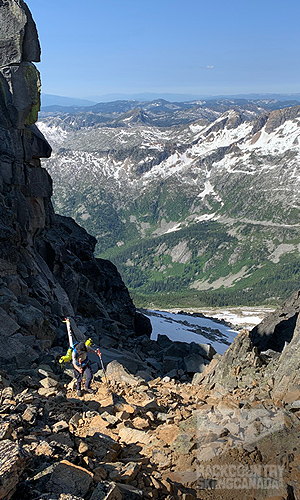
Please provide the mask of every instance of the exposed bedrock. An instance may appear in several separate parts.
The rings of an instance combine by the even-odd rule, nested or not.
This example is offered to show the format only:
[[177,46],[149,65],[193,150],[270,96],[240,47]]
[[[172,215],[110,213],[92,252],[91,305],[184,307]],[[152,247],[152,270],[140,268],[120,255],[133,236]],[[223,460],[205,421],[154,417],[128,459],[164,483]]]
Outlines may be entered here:
[[[40,47],[36,27],[26,4],[19,0],[6,0],[1,2],[0,15],[0,254],[0,296],[1,340],[14,346],[14,353],[27,352],[29,361],[34,361],[36,351],[50,347],[55,340],[63,317],[67,315],[73,317],[105,318],[107,326],[117,324],[116,328],[129,335],[151,333],[149,322],[146,318],[141,319],[116,268],[110,262],[96,259],[93,253],[97,241],[71,219],[55,215],[51,201],[52,191],[52,181],[48,173],[41,165],[40,158],[48,158],[51,154],[51,147],[35,124],[40,106],[40,75],[33,62],[40,61]],[[11,362],[16,361],[13,354]]]

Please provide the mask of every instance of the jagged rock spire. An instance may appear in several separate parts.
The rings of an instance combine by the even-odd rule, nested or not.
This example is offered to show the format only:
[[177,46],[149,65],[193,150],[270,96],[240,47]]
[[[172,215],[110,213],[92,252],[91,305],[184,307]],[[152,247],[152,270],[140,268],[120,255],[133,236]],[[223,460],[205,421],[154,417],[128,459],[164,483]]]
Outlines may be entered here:
[[39,62],[41,53],[37,30],[28,7],[23,1],[17,0],[5,0],[1,2],[0,11],[0,85],[1,100],[6,104],[3,117],[0,124],[5,126],[4,116],[8,121],[7,126],[11,125],[20,129],[24,128],[25,124],[30,125],[34,124],[38,117],[38,112],[40,108],[40,76],[38,71],[32,62]]

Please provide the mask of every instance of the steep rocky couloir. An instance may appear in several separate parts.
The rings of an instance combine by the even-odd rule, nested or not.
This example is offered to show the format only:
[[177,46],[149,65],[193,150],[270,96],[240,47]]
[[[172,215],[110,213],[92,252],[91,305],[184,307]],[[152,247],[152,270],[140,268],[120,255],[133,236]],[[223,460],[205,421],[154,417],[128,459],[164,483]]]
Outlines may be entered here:
[[55,341],[64,315],[73,318],[73,327],[76,331],[75,315],[80,322],[80,316],[102,318],[106,329],[118,328],[128,335],[150,334],[150,324],[138,314],[116,268],[108,261],[95,259],[93,251],[97,241],[71,219],[55,215],[51,201],[52,181],[46,170],[41,167],[40,158],[49,158],[52,149],[35,124],[40,106],[40,75],[33,62],[40,61],[40,47],[36,27],[26,4],[20,0],[7,0],[1,3],[0,12],[0,111],[0,320],[1,324],[0,339],[3,349],[0,357],[8,364],[20,363],[20,354],[25,354],[24,359],[32,361],[37,358],[38,352],[50,347]]

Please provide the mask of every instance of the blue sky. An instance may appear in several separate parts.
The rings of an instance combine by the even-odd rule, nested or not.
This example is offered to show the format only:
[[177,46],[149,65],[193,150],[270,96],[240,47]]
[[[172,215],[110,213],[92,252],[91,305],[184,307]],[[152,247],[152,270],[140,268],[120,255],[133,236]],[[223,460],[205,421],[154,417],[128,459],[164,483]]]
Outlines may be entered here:
[[84,0],[27,0],[38,27],[42,49],[42,62],[37,66],[42,73],[43,93],[84,98],[110,93],[164,92],[209,95],[265,92],[300,93],[300,37],[299,33],[300,5],[299,0],[280,1],[276,0],[226,0]]

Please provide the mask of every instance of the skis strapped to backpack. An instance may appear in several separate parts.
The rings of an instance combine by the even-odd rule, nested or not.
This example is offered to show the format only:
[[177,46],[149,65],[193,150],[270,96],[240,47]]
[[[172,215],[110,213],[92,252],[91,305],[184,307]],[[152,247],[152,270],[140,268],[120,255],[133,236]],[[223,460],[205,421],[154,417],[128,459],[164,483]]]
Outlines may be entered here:
[[[66,323],[68,337],[69,343],[69,347],[65,356],[63,356],[59,359],[59,363],[63,366],[64,362],[71,362],[72,360],[72,353],[75,349],[76,352],[76,347],[79,343],[76,338],[74,334],[72,334],[72,332],[69,318],[65,318],[64,323]],[[88,339],[85,343],[85,345],[89,346],[92,344],[92,340]],[[74,336],[75,340],[73,338]]]

